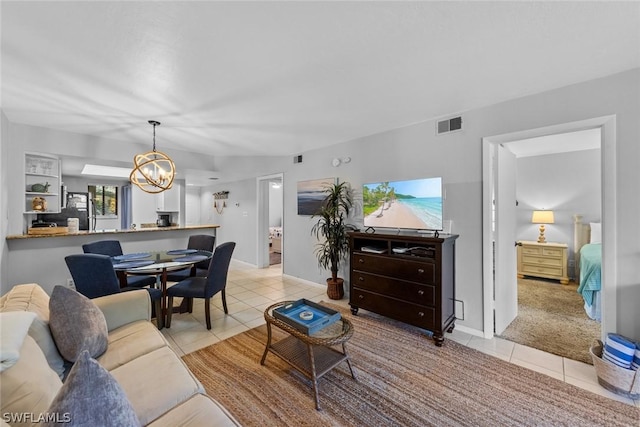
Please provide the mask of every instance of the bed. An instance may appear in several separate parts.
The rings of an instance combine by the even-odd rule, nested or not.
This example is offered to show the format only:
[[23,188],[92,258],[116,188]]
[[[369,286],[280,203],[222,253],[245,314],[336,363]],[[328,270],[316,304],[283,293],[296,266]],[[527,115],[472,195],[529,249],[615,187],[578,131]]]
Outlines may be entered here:
[[580,293],[584,301],[584,308],[586,313],[591,319],[601,321],[601,272],[602,260],[601,227],[601,223],[596,223],[582,224],[582,216],[574,215],[575,256],[576,264],[579,269],[576,275],[579,279],[579,284],[577,292]]

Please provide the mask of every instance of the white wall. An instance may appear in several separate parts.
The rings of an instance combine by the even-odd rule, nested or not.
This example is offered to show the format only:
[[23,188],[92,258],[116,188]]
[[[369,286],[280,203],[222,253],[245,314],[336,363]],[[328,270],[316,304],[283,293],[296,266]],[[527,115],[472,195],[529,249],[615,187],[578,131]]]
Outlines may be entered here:
[[9,288],[4,286],[8,283],[7,267],[8,245],[5,239],[8,234],[9,226],[8,201],[9,174],[7,164],[8,160],[9,132],[9,123],[4,112],[0,111],[0,240],[0,290],[3,295]]
[[[255,178],[251,178],[240,181],[204,188],[201,195],[201,205],[203,209],[201,218],[205,223],[219,225],[220,227],[217,231],[216,245],[230,241],[236,242],[233,258],[255,265],[257,261],[257,218],[256,197],[257,191]],[[213,206],[214,201],[213,193],[220,191],[229,191],[229,195],[222,213],[218,213]]]
[[269,189],[269,227],[282,227],[283,209],[283,190],[281,185],[279,188],[273,188],[270,184]]
[[201,191],[200,187],[187,186],[185,193],[185,207],[184,211],[185,225],[197,225],[201,224],[201,202],[200,197]]
[[[517,215],[517,225],[516,236],[518,240],[536,241],[539,234],[539,225],[530,223],[532,211],[540,209],[553,210],[555,223],[545,225],[545,237],[548,242],[568,243],[569,247],[569,257],[573,260],[574,248],[573,215],[578,214],[583,215],[583,223],[601,221],[601,149],[592,149],[582,151],[518,158],[516,162],[517,171],[516,180],[516,197],[519,203],[516,209]],[[571,268],[568,273],[573,273]]]

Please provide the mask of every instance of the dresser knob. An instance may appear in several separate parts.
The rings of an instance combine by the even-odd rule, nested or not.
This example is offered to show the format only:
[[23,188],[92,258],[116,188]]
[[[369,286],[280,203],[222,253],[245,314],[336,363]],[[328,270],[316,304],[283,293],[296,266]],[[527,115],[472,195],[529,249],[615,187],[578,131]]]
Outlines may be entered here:
[[365,280],[364,277],[360,276],[358,280],[361,282],[363,282]]
[[422,296],[423,294],[424,296],[424,291],[422,290],[418,290],[418,295]]
[[360,294],[359,297],[359,299],[364,299],[364,295]]
[[418,269],[418,273],[423,274],[424,273],[424,269],[420,269],[422,268]]
[[364,259],[360,258],[359,261],[359,263],[364,263]]
[[419,312],[418,315],[420,317],[424,317],[424,313],[423,312]]

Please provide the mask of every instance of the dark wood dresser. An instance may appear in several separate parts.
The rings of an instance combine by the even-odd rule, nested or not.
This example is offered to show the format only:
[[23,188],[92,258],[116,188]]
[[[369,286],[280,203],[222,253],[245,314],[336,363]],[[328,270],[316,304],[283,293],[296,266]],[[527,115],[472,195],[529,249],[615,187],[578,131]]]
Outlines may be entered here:
[[382,233],[350,232],[350,304],[352,312],[355,316],[360,308],[370,311],[431,331],[436,345],[442,346],[444,339],[444,331],[453,332],[455,318],[455,242],[459,235],[447,235],[439,237],[426,237],[416,232]]

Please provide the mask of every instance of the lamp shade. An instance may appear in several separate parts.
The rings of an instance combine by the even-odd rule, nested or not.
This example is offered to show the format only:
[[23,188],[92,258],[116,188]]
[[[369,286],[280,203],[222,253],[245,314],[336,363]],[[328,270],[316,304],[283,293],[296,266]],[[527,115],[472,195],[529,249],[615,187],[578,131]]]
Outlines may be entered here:
[[535,224],[554,224],[554,212],[552,211],[538,210],[534,210],[532,216],[531,222]]

